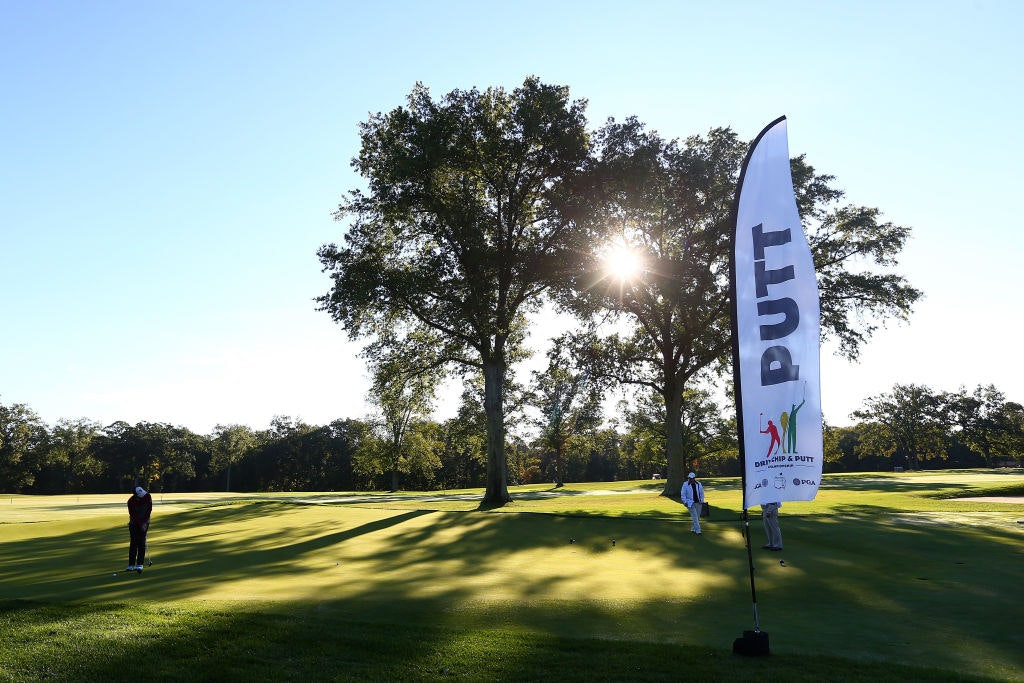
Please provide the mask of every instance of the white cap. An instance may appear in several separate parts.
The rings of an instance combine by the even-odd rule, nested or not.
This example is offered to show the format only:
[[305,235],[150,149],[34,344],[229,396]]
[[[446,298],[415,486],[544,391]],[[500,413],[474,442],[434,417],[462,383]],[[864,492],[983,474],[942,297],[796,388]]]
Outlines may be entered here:
[[695,473],[691,472],[690,474],[689,472],[688,478],[694,478],[696,477]]
[[140,486],[135,487],[135,492],[138,497],[143,497],[146,495],[146,491]]

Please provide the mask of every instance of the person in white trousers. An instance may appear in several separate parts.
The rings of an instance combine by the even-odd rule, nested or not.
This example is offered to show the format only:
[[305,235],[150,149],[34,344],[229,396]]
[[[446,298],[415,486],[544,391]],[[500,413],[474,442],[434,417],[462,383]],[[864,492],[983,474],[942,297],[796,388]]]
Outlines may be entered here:
[[695,473],[691,472],[688,476],[687,482],[683,484],[681,494],[682,502],[690,511],[692,519],[691,532],[701,536],[700,518],[702,503],[704,500],[704,490],[703,486],[696,478]]
[[783,546],[781,531],[778,516],[778,511],[782,504],[781,501],[761,504],[763,521],[768,543],[762,549],[777,551],[782,550]]

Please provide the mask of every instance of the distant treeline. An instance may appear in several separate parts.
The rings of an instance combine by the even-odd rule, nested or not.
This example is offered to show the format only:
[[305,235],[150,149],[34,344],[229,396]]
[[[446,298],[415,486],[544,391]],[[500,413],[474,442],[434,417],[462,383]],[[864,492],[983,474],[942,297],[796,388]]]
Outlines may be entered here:
[[[99,424],[86,419],[62,420],[49,427],[25,404],[0,405],[0,492],[38,494],[128,492],[138,482],[156,492],[248,491],[435,490],[484,486],[486,471],[486,429],[482,410],[466,404],[457,416],[444,422],[416,420],[398,443],[388,438],[386,422],[342,418],[325,425],[312,425],[287,417],[274,417],[268,429],[256,431],[245,425],[218,425],[210,435],[197,434],[184,427],[154,422]],[[834,472],[929,468],[1020,466],[1024,449],[1024,409],[990,385],[968,391],[936,392],[924,386],[896,384],[892,391],[868,399],[852,416],[859,420],[853,427],[825,427],[825,470]],[[511,433],[506,447],[510,484],[650,479],[665,472],[665,438],[655,403],[640,402],[613,424],[564,431],[555,450],[544,434],[531,439]],[[685,426],[690,466],[705,476],[740,475],[734,421],[708,418],[701,425],[694,419]],[[702,394],[699,415],[722,415]]]
[[[455,419],[441,423],[425,421],[413,425],[415,445],[400,460],[397,473],[388,469],[382,442],[371,423],[354,419],[338,419],[326,425],[312,425],[286,417],[275,418],[268,429],[256,431],[241,425],[218,426],[211,435],[203,435],[165,423],[141,422],[133,425],[119,421],[105,427],[87,420],[62,420],[50,429],[25,405],[0,406],[0,492],[39,494],[129,492],[137,481],[155,492],[232,491],[326,491],[389,489],[396,480],[401,488],[412,490],[482,487],[486,471],[484,433]],[[594,436],[597,447],[580,457],[575,450],[567,460],[566,478],[573,481],[649,478],[663,466],[626,457],[620,435],[610,428]],[[549,457],[516,438],[510,438],[508,453],[515,484],[543,481]]]

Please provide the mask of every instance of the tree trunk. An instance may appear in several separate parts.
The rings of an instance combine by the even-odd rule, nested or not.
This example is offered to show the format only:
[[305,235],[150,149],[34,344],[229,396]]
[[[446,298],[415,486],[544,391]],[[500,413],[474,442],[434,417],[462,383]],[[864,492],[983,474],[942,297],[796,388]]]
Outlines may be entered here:
[[908,467],[909,470],[919,470],[918,459],[916,451],[912,449],[908,449],[907,457]]
[[505,366],[504,359],[486,362],[484,367],[485,385],[485,406],[487,434],[487,460],[486,491],[480,507],[500,507],[511,500],[507,487],[507,466],[504,448],[504,425],[502,388],[504,384]]
[[678,498],[683,484],[687,477],[685,458],[683,451],[682,418],[682,389],[675,390],[672,383],[667,383],[665,395],[666,437],[666,456],[668,465],[665,486],[661,495],[673,498]]
[[562,487],[564,484],[564,475],[565,471],[563,450],[564,448],[564,442],[556,447],[554,457],[554,475],[553,482],[556,488]]

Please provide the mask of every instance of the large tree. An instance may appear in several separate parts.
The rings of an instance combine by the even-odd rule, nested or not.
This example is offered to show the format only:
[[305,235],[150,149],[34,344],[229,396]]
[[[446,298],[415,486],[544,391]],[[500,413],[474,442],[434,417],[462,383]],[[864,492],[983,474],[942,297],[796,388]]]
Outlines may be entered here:
[[[707,136],[667,141],[632,117],[621,124],[611,119],[596,136],[597,160],[593,168],[594,210],[589,216],[595,246],[588,274],[568,299],[570,307],[587,317],[609,309],[628,330],[600,336],[593,334],[578,340],[594,371],[622,382],[645,386],[661,395],[664,406],[668,474],[663,495],[677,495],[686,475],[682,418],[686,388],[726,369],[731,360],[728,270],[732,207],[739,169],[748,146],[729,128],[714,128]],[[905,318],[921,294],[899,275],[889,272],[909,235],[909,229],[880,222],[878,209],[838,205],[844,193],[832,186],[833,176],[817,174],[802,156],[791,160],[794,192],[815,260],[821,293],[822,333],[837,340],[842,353],[853,359],[878,325],[888,318]]]
[[96,478],[102,472],[102,464],[94,457],[91,447],[91,441],[101,432],[102,424],[83,418],[75,420],[59,419],[51,431],[48,447],[48,464],[61,472],[61,492],[68,493],[74,491],[81,492],[85,490],[84,486]]
[[961,442],[984,457],[986,466],[992,467],[996,456],[1006,456],[1013,453],[1021,438],[1020,427],[1014,421],[1014,404],[1007,402],[1004,394],[993,385],[979,386],[969,395],[964,387],[947,398],[951,421],[958,429],[957,436]]
[[46,426],[36,413],[24,404],[14,404],[7,406],[0,404],[0,491],[14,493],[19,492],[33,484],[40,467],[47,435]]
[[533,310],[562,270],[572,268],[583,248],[567,209],[565,186],[583,169],[590,154],[582,101],[570,101],[567,87],[547,85],[532,77],[510,93],[502,88],[455,90],[436,101],[421,83],[413,89],[405,106],[371,116],[361,127],[361,151],[352,164],[367,182],[367,189],[351,191],[335,216],[350,220],[342,245],[323,245],[317,255],[334,282],[328,294],[318,298],[319,305],[353,337],[379,337],[394,330],[431,332],[443,341],[442,357],[484,376],[488,471],[483,506],[497,506],[509,501],[504,440],[503,390],[511,356],[522,339],[524,315]]
[[903,457],[909,469],[919,469],[921,461],[943,457],[946,453],[951,429],[948,423],[948,396],[932,391],[928,386],[895,384],[892,391],[867,398],[862,409],[853,412],[852,416],[863,421],[861,440],[857,447],[859,456],[876,455]]
[[213,473],[225,472],[225,491],[231,491],[231,476],[232,466],[243,460],[249,452],[256,446],[257,440],[255,433],[247,425],[233,424],[228,425],[218,424],[214,427],[212,438],[213,454],[210,468]]

